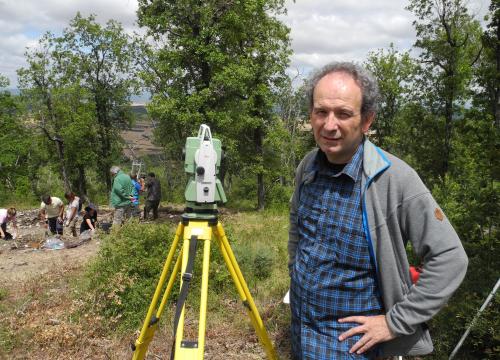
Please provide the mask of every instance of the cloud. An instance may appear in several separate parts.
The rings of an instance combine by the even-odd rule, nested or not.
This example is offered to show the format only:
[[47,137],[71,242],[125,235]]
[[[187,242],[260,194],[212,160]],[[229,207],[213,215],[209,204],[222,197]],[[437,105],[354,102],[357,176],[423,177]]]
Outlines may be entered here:
[[16,86],[17,82],[16,70],[25,66],[24,53],[27,47],[35,46],[42,33],[49,31],[55,34],[60,34],[64,28],[68,26],[70,20],[80,11],[83,16],[96,15],[96,21],[102,24],[106,23],[110,18],[121,22],[125,30],[129,33],[136,29],[135,23],[136,19],[137,0],[46,0],[42,1],[36,0],[0,0],[0,73],[9,78],[12,86]]
[[[291,59],[291,72],[297,70],[306,74],[313,68],[319,67],[333,60],[347,60],[362,61],[370,51],[388,47],[391,42],[400,50],[409,49],[415,41],[415,33],[412,25],[413,15],[405,9],[409,1],[405,0],[286,0],[287,14],[279,17],[291,30],[292,46],[294,53]],[[12,85],[16,84],[15,70],[25,65],[23,54],[26,47],[35,43],[44,32],[49,31],[59,35],[79,10],[85,16],[96,13],[98,22],[103,24],[111,18],[120,22],[128,33],[138,30],[136,23],[137,0],[0,0],[0,74],[10,77]],[[488,11],[489,0],[469,0],[471,10],[481,18]]]
[[381,48],[386,48],[393,42],[397,48],[408,49],[414,41],[415,35],[412,25],[413,18],[412,14],[404,9],[405,1],[383,0],[374,1],[368,0],[337,0],[333,1],[323,0],[316,0],[313,7],[310,1],[298,1],[287,1],[288,13],[282,19],[291,29],[292,47],[295,53],[292,57],[291,66],[306,72],[335,60],[362,61],[368,52]]

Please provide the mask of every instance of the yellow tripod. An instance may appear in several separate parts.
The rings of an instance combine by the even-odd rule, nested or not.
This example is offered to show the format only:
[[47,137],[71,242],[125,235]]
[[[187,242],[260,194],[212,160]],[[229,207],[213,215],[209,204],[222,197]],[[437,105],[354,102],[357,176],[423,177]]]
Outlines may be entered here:
[[[155,332],[178,273],[182,265],[181,290],[178,301],[182,303],[182,308],[178,308],[177,315],[174,321],[175,335],[175,345],[173,349],[174,355],[170,359],[181,360],[203,360],[204,354],[209,267],[210,245],[213,234],[214,235],[243,304],[246,308],[253,326],[262,345],[269,359],[276,360],[277,356],[236,260],[222,226],[216,218],[207,220],[187,219],[183,217],[183,222],[179,223],[174,239],[166,260],[157,286],[139,337],[132,347],[134,351],[133,360],[140,360],[144,359]],[[182,289],[189,286],[196,247],[196,242],[203,242],[203,254],[200,309],[198,333],[198,341],[183,341],[184,312],[185,308],[182,298],[188,293]],[[158,301],[167,278],[167,274],[172,262],[180,237],[183,237],[183,243],[162,297],[160,304],[157,309]]]

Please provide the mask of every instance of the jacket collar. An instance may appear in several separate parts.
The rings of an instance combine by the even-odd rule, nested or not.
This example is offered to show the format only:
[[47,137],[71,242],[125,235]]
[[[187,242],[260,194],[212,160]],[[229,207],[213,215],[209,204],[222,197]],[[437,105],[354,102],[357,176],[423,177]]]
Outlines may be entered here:
[[[366,181],[370,182],[375,176],[384,171],[391,166],[391,163],[381,149],[365,138],[363,142],[363,173],[366,177]],[[302,179],[302,183],[309,183],[313,181],[316,174],[315,164],[315,160],[319,149],[317,148],[309,154],[309,158],[306,164],[304,173]]]
[[377,175],[385,170],[391,166],[391,163],[380,148],[376,146],[371,142],[365,138],[364,142],[363,165],[363,171],[369,182],[372,179]]

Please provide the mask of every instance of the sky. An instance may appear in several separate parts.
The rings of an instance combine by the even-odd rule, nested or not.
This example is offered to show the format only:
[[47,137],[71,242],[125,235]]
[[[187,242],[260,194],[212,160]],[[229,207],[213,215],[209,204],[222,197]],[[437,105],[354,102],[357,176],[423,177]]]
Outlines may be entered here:
[[[415,41],[415,34],[412,24],[414,19],[411,13],[405,9],[409,0],[287,0],[287,15],[279,17],[291,30],[292,45],[293,53],[288,71],[290,75],[304,77],[312,70],[334,60],[363,61],[369,52],[388,47],[391,42],[399,50],[409,50]],[[136,20],[137,0],[0,0],[0,74],[9,78],[12,88],[17,86],[16,70],[26,65],[24,55],[27,47],[34,47],[43,33],[50,31],[55,34],[60,34],[79,10],[84,16],[96,13],[98,22],[103,23],[112,18],[122,23],[127,32],[131,33],[137,29]],[[471,11],[481,19],[488,9],[491,0],[468,0]]]

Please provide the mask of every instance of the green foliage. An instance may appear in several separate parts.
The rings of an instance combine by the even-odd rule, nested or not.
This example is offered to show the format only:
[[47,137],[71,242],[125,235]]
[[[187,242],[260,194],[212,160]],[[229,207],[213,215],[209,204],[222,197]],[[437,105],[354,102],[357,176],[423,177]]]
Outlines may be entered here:
[[109,187],[110,183],[109,167],[118,159],[121,152],[119,130],[130,123],[131,117],[129,106],[129,98],[135,88],[132,69],[132,62],[135,58],[134,49],[128,36],[124,34],[121,24],[111,20],[104,26],[98,25],[93,14],[86,19],[78,13],[70,22],[70,26],[63,31],[63,36],[57,37],[48,32],[40,40],[37,48],[29,49],[26,53],[27,67],[18,70],[19,80],[22,94],[30,109],[30,119],[39,131],[31,134],[37,141],[47,155],[45,160],[57,164],[57,170],[61,175],[65,190],[74,190],[84,195],[87,191],[86,172],[98,169],[101,177]]
[[79,13],[70,21],[70,26],[64,30],[63,37],[59,39],[60,49],[60,55],[65,57],[65,60],[74,66],[66,68],[74,78],[80,80],[84,88],[89,92],[93,111],[92,116],[95,122],[94,134],[96,155],[101,160],[96,164],[102,177],[106,181],[107,189],[111,188],[109,169],[121,150],[121,146],[117,146],[118,130],[130,124],[132,117],[129,105],[131,95],[137,92],[137,83],[135,79],[134,66],[137,55],[136,47],[131,38],[125,33],[121,24],[114,20],[109,20],[104,27],[96,22],[94,14],[86,18]]
[[[202,122],[208,124],[216,136],[221,139],[229,159],[226,170],[229,175],[246,171],[258,176],[259,195],[263,190],[262,180],[265,164],[263,158],[263,141],[270,125],[277,120],[273,113],[276,91],[286,79],[285,70],[288,63],[289,49],[289,30],[275,17],[284,11],[284,0],[232,2],[208,1],[200,3],[159,0],[155,1],[139,1],[139,24],[147,28],[148,34],[157,44],[155,51],[148,47],[144,49],[146,56],[143,77],[154,97],[147,108],[152,117],[159,120],[157,139],[165,146],[170,157],[177,158],[180,154],[185,138],[194,135]],[[262,195],[258,203],[262,205]]]
[[293,186],[286,186],[282,185],[278,182],[274,182],[270,187],[266,189],[266,204],[268,209],[273,209],[287,211],[289,208],[290,200],[292,196],[294,190]]
[[477,84],[474,99],[474,104],[478,107],[480,107],[493,114],[497,129],[500,125],[500,52],[498,51],[500,42],[500,1],[491,1],[487,20],[489,20],[486,31],[483,33],[482,40],[483,50],[479,59],[479,64],[474,69],[476,77],[475,79]]
[[[365,65],[378,80],[379,89],[381,94],[380,105],[377,115],[376,121],[371,125],[374,131],[373,140],[377,145],[386,144],[386,138],[390,138],[393,134],[396,118],[403,106],[411,97],[411,88],[414,83],[414,78],[416,74],[416,66],[414,61],[410,56],[408,52],[400,53],[395,49],[392,43],[388,50],[380,49],[376,52],[369,53]],[[388,148],[389,151],[393,149]]]
[[417,93],[423,106],[431,113],[444,120],[444,126],[438,136],[442,138],[441,157],[439,175],[444,176],[448,170],[449,164],[452,160],[451,148],[454,120],[459,116],[468,96],[473,73],[472,69],[481,51],[481,28],[479,22],[470,15],[464,0],[412,0],[408,7],[418,19],[413,22],[417,35],[415,46],[420,50],[419,59],[421,65],[418,74],[418,80],[413,85],[419,89]]
[[[129,331],[140,326],[144,318],[173,238],[173,225],[149,225],[132,222],[126,224],[119,230],[104,238],[96,260],[86,270],[84,285],[82,289],[88,309],[104,317],[121,331]],[[254,299],[268,301],[270,297],[280,299],[288,287],[286,261],[286,246],[287,218],[285,214],[265,212],[232,215],[222,220],[227,236],[246,281],[250,287]],[[209,311],[227,316],[240,316],[241,314],[224,314],[224,303],[228,298],[237,299],[238,295],[215,238],[211,245],[209,284]],[[202,243],[199,243],[192,286],[192,294],[188,298],[188,306],[196,313],[199,306],[198,291],[201,279]],[[179,285],[177,280],[168,304],[173,304],[177,296]]]
[[97,258],[88,269],[86,276],[88,280],[87,287],[84,292],[90,294],[87,300],[90,308],[109,319],[113,323],[117,323],[121,330],[137,327],[143,319],[155,288],[168,250],[173,238],[172,229],[166,225],[139,225],[133,221],[125,225],[119,230],[104,238]]
[[[454,157],[450,173],[443,182],[434,186],[433,193],[459,234],[469,257],[469,266],[467,275],[461,287],[448,304],[431,323],[431,328],[434,335],[436,347],[434,358],[439,359],[450,353],[493,287],[498,278],[497,270],[500,266],[498,227],[500,223],[500,184],[498,180],[500,165],[498,158],[498,131],[490,117],[474,110],[469,110],[466,114],[466,118],[456,125],[456,130],[462,136],[456,136],[453,145]],[[498,357],[498,342],[492,330],[500,325],[500,309],[498,299],[482,315],[460,352],[459,359],[478,358],[492,359]]]
[[[8,91],[0,90],[0,143],[2,147],[2,151],[0,151],[0,172],[2,175],[0,178],[0,202],[6,202],[11,201],[17,198],[25,198],[30,191],[29,184],[27,180],[30,170],[29,165],[31,154],[33,147],[30,141],[27,128],[25,127],[21,117],[25,114],[21,103],[19,97],[11,95]],[[8,79],[0,75],[0,87],[4,87],[8,86]]]
[[[462,0],[442,0],[438,1],[416,0],[410,2],[409,9],[418,17],[414,23],[417,33],[416,46],[419,50],[419,67],[414,65],[415,61],[401,56],[391,47],[387,53],[383,50],[369,56],[367,65],[378,77],[382,96],[382,107],[374,127],[375,133],[370,136],[379,144],[409,163],[424,180],[456,229],[469,257],[469,269],[463,284],[447,305],[430,323],[435,349],[430,358],[441,359],[449,355],[498,278],[499,258],[499,176],[500,172],[498,120],[498,61],[496,52],[498,41],[494,19],[481,40],[479,23],[471,16]],[[461,359],[498,357],[498,340],[493,329],[498,328],[499,309],[497,299],[481,317],[457,357]],[[498,5],[490,7],[492,20],[497,14]],[[485,50],[478,52],[483,44]]]

